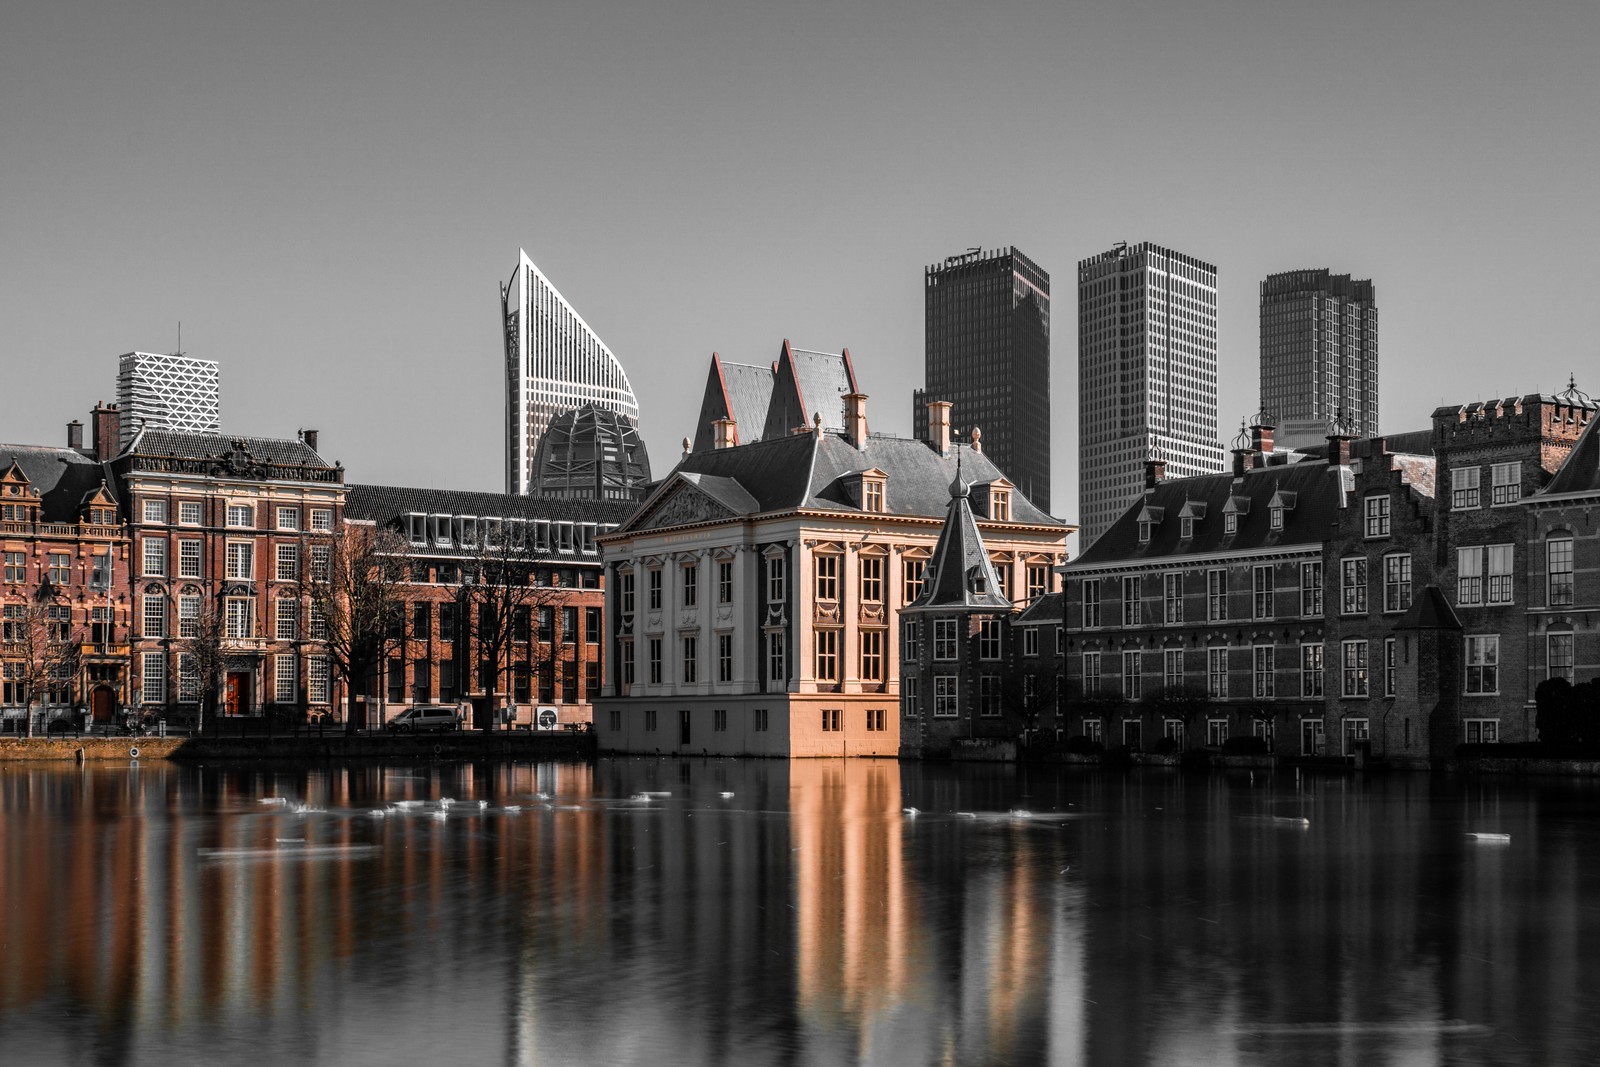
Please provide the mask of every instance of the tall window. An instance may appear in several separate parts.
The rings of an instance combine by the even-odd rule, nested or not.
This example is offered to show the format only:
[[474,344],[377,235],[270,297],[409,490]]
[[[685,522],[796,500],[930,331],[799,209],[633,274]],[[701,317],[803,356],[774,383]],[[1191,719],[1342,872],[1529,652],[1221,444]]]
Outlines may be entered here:
[[1547,540],[1547,606],[1564,606],[1574,604],[1574,559],[1573,550],[1574,542],[1571,537],[1558,537]]
[[166,636],[166,601],[162,595],[145,595],[143,599],[142,626],[143,636],[147,638],[162,638]]
[[1037,657],[1039,653],[1039,634],[1037,626],[1029,626],[1022,629],[1022,655],[1026,657]]
[[1274,577],[1273,566],[1269,564],[1252,567],[1253,587],[1253,618],[1261,620],[1274,618]]
[[996,675],[984,675],[979,678],[979,715],[983,717],[994,717],[999,715],[1001,711],[1001,678]]
[[1384,639],[1383,686],[1383,693],[1385,697],[1395,697],[1397,689],[1396,640],[1393,636]]
[[1209,696],[1213,699],[1227,699],[1229,695],[1229,682],[1228,649],[1224,647],[1209,647],[1207,651],[1207,688]]
[[910,604],[921,594],[925,579],[926,561],[918,558],[905,558],[902,563],[903,579],[903,603]]
[[957,620],[946,618],[934,619],[934,640],[933,659],[938,660],[955,660],[958,656],[957,629]]
[[1029,563],[1026,568],[1027,598],[1032,600],[1044,595],[1049,591],[1049,565],[1043,564]]
[[661,568],[655,567],[648,570],[647,589],[647,610],[656,611],[661,610],[663,581]]
[[1122,654],[1122,685],[1124,697],[1130,701],[1141,699],[1142,693],[1141,651],[1136,650],[1125,650]]
[[[162,538],[146,538],[141,541],[142,555],[141,575],[151,577],[160,577],[166,574],[166,540]],[[56,580],[53,576],[52,581]]]
[[864,510],[869,512],[880,513],[884,511],[884,482],[872,479],[863,480],[864,499]]
[[883,601],[883,578],[884,558],[879,556],[863,556],[859,557],[861,598],[862,602],[877,603]]
[[684,684],[693,684],[697,683],[698,665],[698,644],[697,637],[692,635],[686,635],[681,638],[682,664],[682,680]]
[[939,675],[934,677],[934,702],[933,715],[937,718],[953,718],[959,714],[959,702],[958,677],[951,675]]
[[1513,600],[1514,558],[1514,546],[1510,544],[1487,545],[1487,565],[1486,604],[1511,604]]
[[1495,506],[1512,504],[1521,499],[1520,470],[1520,462],[1507,462],[1492,465],[1492,490],[1491,503]]
[[201,607],[201,596],[192,594],[183,594],[178,597],[178,637],[183,638],[194,638],[199,636]]
[[331,580],[331,545],[312,545],[309,550],[308,578],[314,582],[327,582]]
[[1085,629],[1100,627],[1100,583],[1098,579],[1085,579],[1082,583],[1082,625]]
[[1498,694],[1498,635],[1471,635],[1466,637],[1466,670],[1465,691],[1469,694]]
[[1364,503],[1365,507],[1364,518],[1364,533],[1366,538],[1384,538],[1390,536],[1390,496],[1386,494],[1366,496]]
[[1166,624],[1177,624],[1183,622],[1183,576],[1181,572],[1174,572],[1163,575],[1163,616]]
[[1349,698],[1366,698],[1369,694],[1368,665],[1368,642],[1364,640],[1346,640],[1341,643],[1342,667],[1342,696]]
[[914,718],[920,715],[918,693],[918,678],[913,675],[902,678],[900,691],[902,714],[908,718]]
[[307,694],[308,703],[317,704],[329,704],[330,690],[329,658],[322,655],[312,655],[308,661]]
[[276,549],[276,559],[275,578],[279,581],[297,581],[299,576],[299,553],[297,544],[277,544]]
[[695,607],[697,603],[697,591],[698,567],[694,564],[689,564],[682,567],[683,594],[682,603],[684,607]]
[[815,598],[820,601],[836,601],[838,597],[839,556],[832,553],[818,553],[813,556],[815,567]]
[[275,602],[275,618],[274,635],[276,640],[295,640],[298,635],[299,605],[295,599],[280,596]]
[[225,600],[225,633],[229,639],[246,639],[254,637],[254,602],[252,598],[244,597],[230,597]]
[[1082,656],[1083,692],[1086,695],[1097,692],[1102,688],[1101,667],[1101,652],[1084,652]]
[[861,630],[860,637],[860,668],[862,680],[868,682],[881,682],[883,678],[883,648],[884,630]]
[[202,567],[202,542],[198,540],[186,539],[178,542],[179,555],[178,564],[178,572],[180,578],[203,578]]
[[1163,685],[1169,689],[1181,686],[1184,682],[1184,654],[1182,649],[1164,649],[1163,654]]
[[198,666],[195,655],[180,652],[177,658],[178,667],[177,676],[177,698],[179,703],[197,703],[200,695],[200,680]]
[[1142,582],[1140,576],[1125,576],[1122,583],[1123,593],[1122,613],[1124,626],[1137,626],[1143,624],[1142,599]]
[[1407,554],[1394,554],[1383,557],[1384,579],[1384,611],[1389,612],[1403,611],[1409,607],[1412,600],[1411,577],[1411,556]]
[[1255,699],[1271,699],[1275,697],[1274,647],[1269,646],[1255,646],[1252,651],[1253,667],[1253,690]]
[[1300,567],[1300,599],[1301,615],[1307,617],[1320,617],[1323,612],[1323,568],[1321,560],[1303,562]]
[[1002,638],[1001,633],[1002,624],[999,619],[991,618],[983,618],[979,624],[979,657],[983,660],[999,660],[1001,655]]
[[661,685],[662,677],[662,639],[658,637],[650,637],[647,644],[649,682],[653,685]]
[[717,565],[718,569],[718,603],[726,605],[733,603],[733,575],[734,569],[732,561],[719,561]]
[[274,657],[275,702],[281,704],[290,704],[295,702],[297,695],[297,663],[295,654],[279,654]]
[[782,603],[786,597],[786,562],[781,556],[767,559],[767,574],[766,591],[768,603]]
[[1361,614],[1367,612],[1368,585],[1367,570],[1368,561],[1363,557],[1341,559],[1341,614]]
[[1324,695],[1324,646],[1320,644],[1307,644],[1301,646],[1301,662],[1300,666],[1301,684],[1301,697],[1321,699]]
[[26,553],[18,551],[5,551],[4,556],[4,581],[9,584],[21,584],[25,582],[26,566]]
[[780,685],[787,681],[785,651],[786,653],[785,634],[782,630],[768,631],[766,638],[766,656],[767,678],[769,684]]
[[1471,467],[1452,468],[1450,472],[1451,498],[1452,509],[1465,509],[1480,507],[1480,483],[1481,467]]
[[1547,634],[1547,676],[1551,678],[1564,678],[1570,682],[1575,682],[1574,634],[1569,632]]
[[1207,587],[1208,621],[1222,621],[1227,619],[1227,573],[1225,569],[1218,568],[1207,571]]
[[250,542],[232,541],[227,543],[226,552],[227,578],[235,580],[248,580],[253,578],[253,546]]
[[165,654],[160,652],[147,652],[142,655],[142,672],[143,678],[141,699],[144,704],[164,704],[166,700],[166,665]]
[[818,681],[833,682],[838,680],[838,641],[839,631],[832,629],[819,629],[814,632],[815,654],[815,668]]
[[902,623],[902,659],[909,662],[917,661],[920,657],[920,622],[915,618],[903,618]]

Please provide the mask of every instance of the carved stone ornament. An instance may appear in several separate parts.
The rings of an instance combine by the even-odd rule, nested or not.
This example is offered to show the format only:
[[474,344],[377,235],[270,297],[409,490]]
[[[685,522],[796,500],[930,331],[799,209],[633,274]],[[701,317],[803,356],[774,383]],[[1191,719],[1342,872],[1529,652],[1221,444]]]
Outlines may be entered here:
[[714,501],[708,495],[684,485],[680,487],[657,506],[654,510],[640,525],[638,529],[657,529],[694,523],[727,519],[736,517],[732,511]]
[[783,627],[787,625],[786,615],[784,605],[776,604],[768,607],[767,617],[764,625],[768,627]]

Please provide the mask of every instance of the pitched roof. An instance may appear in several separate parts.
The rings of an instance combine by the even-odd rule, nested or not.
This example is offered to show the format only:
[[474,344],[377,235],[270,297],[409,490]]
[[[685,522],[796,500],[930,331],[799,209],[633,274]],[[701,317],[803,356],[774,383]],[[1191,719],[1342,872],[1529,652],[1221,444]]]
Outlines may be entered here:
[[346,496],[345,517],[352,520],[369,521],[382,525],[397,523],[402,515],[413,513],[463,515],[491,518],[520,518],[553,521],[588,522],[603,526],[622,524],[637,506],[631,501],[552,498],[472,491],[367,485],[350,485]]
[[[1073,568],[1120,562],[1138,562],[1173,556],[1315,545],[1325,540],[1343,502],[1343,494],[1354,486],[1350,469],[1312,460],[1248,470],[1237,480],[1231,472],[1165,480],[1133,501],[1113,525],[1068,567]],[[1284,511],[1282,530],[1271,529],[1270,502],[1278,493],[1294,493],[1294,507]],[[1182,540],[1180,516],[1186,503],[1205,504],[1205,516],[1194,521],[1192,538]],[[1162,509],[1162,520],[1151,525],[1149,542],[1138,541],[1140,513],[1147,507]],[[1237,515],[1237,533],[1226,534],[1225,513]]]
[[1012,604],[1001,592],[1001,585],[970,507],[970,485],[958,473],[949,490],[950,496],[945,523],[927,567],[923,589],[915,600],[901,609],[902,613],[971,612],[1010,612]]
[[1596,429],[1600,424],[1600,418],[1591,418],[1588,425],[1550,483],[1536,494],[1536,498],[1562,494],[1585,493],[1600,493],[1600,437]]
[[1062,623],[1064,618],[1064,593],[1055,592],[1034,598],[1022,612],[1014,620],[1017,625]]
[[117,498],[113,482],[103,465],[82,451],[61,447],[0,444],[0,470],[7,470],[13,462],[40,495],[40,519],[46,522],[76,522],[79,516],[81,505],[106,481],[109,496]]
[[1462,630],[1463,626],[1447,598],[1436,585],[1426,585],[1418,594],[1406,614],[1394,624],[1394,629],[1441,629]]
[[224,459],[235,452],[245,452],[258,463],[280,466],[332,469],[332,465],[302,440],[254,437],[217,433],[199,433],[147,428],[131,442],[126,454],[194,459]]
[[734,420],[737,444],[751,443],[761,439],[771,401],[776,371],[772,366],[755,366],[725,361],[713,353],[707,385],[701,406],[700,421],[696,427],[693,448],[698,452],[716,446],[711,423],[716,419],[725,417]]

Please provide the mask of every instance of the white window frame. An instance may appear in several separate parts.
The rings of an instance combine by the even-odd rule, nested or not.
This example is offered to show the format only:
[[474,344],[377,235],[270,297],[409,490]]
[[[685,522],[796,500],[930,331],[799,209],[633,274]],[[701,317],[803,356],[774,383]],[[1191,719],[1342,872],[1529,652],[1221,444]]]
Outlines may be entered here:
[[1326,696],[1325,663],[1325,644],[1321,642],[1305,643],[1300,646],[1300,695],[1302,699],[1322,699]]
[[1469,696],[1491,696],[1499,694],[1500,669],[1499,634],[1470,634],[1465,637],[1463,692]]
[[186,526],[197,526],[203,524],[203,504],[199,501],[179,501],[179,524]]
[[[1546,678],[1562,677],[1571,682],[1576,681],[1575,650],[1575,631],[1553,631],[1546,634]],[[1557,646],[1558,642],[1565,646],[1561,658],[1565,661],[1561,664],[1557,663]]]
[[1365,539],[1383,539],[1391,536],[1391,496],[1387,493],[1369,495],[1364,498],[1363,529]]
[[1207,646],[1207,692],[1212,700],[1225,700],[1229,698],[1229,646]]
[[1381,557],[1384,588],[1383,614],[1405,612],[1412,604],[1412,556],[1408,553],[1390,553]]
[[1252,645],[1252,689],[1254,698],[1258,700],[1269,700],[1276,699],[1275,671],[1275,646],[1269,645]]
[[1365,639],[1349,639],[1341,641],[1341,696],[1346,699],[1367,699],[1370,694],[1370,673],[1369,642]]
[[959,716],[959,675],[934,675],[934,693],[933,718],[954,718]]
[[1491,464],[1491,507],[1515,506],[1522,500],[1521,471],[1521,461],[1512,461]]
[[226,524],[228,528],[242,529],[253,528],[255,523],[255,505],[251,503],[230,503],[226,506]]
[[300,532],[300,511],[299,506],[280,506],[276,508],[276,529],[282,531],[289,531]]
[[933,661],[954,661],[958,659],[959,653],[958,628],[957,620],[949,618],[935,618],[933,629]]
[[1466,466],[1450,468],[1450,476],[1451,510],[1469,510],[1481,507],[1481,466]]

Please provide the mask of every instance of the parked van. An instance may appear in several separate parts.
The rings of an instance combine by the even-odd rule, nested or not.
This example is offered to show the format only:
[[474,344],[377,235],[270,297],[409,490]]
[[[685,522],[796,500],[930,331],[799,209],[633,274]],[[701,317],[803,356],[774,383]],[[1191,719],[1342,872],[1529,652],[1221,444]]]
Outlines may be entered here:
[[452,707],[426,706],[415,706],[404,711],[386,724],[384,728],[395,733],[445,732],[460,729],[460,723],[456,709]]

